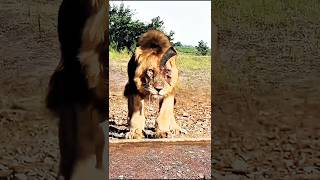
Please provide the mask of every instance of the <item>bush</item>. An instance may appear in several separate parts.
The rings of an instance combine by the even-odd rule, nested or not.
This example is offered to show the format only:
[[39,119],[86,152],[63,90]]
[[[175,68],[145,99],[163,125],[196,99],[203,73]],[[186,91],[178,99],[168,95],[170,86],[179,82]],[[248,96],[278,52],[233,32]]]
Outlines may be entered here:
[[198,53],[198,54],[203,55],[203,56],[208,54],[209,50],[209,47],[207,45],[207,43],[206,43],[202,40],[198,42],[198,46],[194,47],[197,49]]

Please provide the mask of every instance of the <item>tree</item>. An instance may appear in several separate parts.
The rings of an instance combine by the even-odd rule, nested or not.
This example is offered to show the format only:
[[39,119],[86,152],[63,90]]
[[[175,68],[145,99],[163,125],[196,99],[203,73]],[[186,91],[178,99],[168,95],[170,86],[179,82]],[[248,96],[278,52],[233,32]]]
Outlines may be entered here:
[[181,42],[179,41],[173,44],[175,47],[182,47],[183,46]]
[[158,30],[163,31],[163,27],[164,23],[160,18],[159,16],[156,17],[151,19],[151,23],[150,23],[147,25],[146,26],[147,30]]
[[130,50],[134,44],[136,40],[145,29],[145,25],[141,22],[132,20],[132,16],[135,14],[128,8],[124,7],[124,3],[121,3],[119,7],[115,6],[110,6],[109,17],[110,17],[109,28],[109,37],[110,43],[114,44],[116,50],[120,51],[126,48]]
[[[125,8],[122,2],[119,7],[112,5],[110,6],[109,15],[109,37],[110,43],[118,52],[126,48],[129,50],[133,50],[135,48],[136,42],[140,36],[142,34],[148,30],[152,29],[157,30],[164,32],[164,23],[159,16],[152,19],[150,23],[146,24],[138,20],[133,20],[134,12],[130,9],[126,7]],[[173,41],[174,32],[170,30],[169,34],[165,33],[168,37],[171,42]]]
[[169,39],[169,40],[172,44],[174,39],[173,37],[175,33],[175,32],[171,30],[169,33],[170,34],[166,34]]
[[164,23],[160,18],[159,16],[156,17],[151,19],[151,24],[150,22],[147,26],[146,24],[146,30],[158,30],[164,32],[167,36],[168,37],[170,42],[173,42],[174,38],[173,37],[175,33],[173,33],[175,32],[171,30],[169,33],[170,34],[165,33],[164,30]]
[[207,55],[209,50],[209,46],[208,48],[207,43],[202,40],[198,42],[198,46],[194,47],[197,49],[198,53],[198,54],[203,55]]

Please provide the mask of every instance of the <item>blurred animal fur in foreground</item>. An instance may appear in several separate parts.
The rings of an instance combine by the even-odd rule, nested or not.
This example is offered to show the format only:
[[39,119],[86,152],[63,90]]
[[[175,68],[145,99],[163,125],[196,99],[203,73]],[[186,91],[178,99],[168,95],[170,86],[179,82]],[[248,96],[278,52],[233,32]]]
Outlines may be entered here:
[[176,65],[177,52],[172,46],[165,34],[159,31],[151,30],[141,36],[138,42],[138,46],[135,51],[128,64],[128,82],[126,85],[124,94],[128,100],[128,118],[130,126],[130,131],[127,135],[127,138],[133,138],[135,139],[144,138],[145,119],[144,110],[144,99],[151,97],[155,97],[160,99],[159,109],[159,115],[156,121],[156,136],[160,138],[166,137],[169,135],[180,133],[184,131],[176,122],[174,115],[175,93],[175,89],[178,79],[178,69]]
[[103,131],[99,124],[106,118],[107,106],[107,90],[105,80],[107,57],[106,37],[107,25],[107,1],[103,0],[63,0],[59,10],[58,23],[58,32],[60,44],[61,56],[60,63],[51,77],[46,101],[46,105],[59,119],[59,139],[60,157],[59,178],[67,180],[72,179],[106,179],[105,175],[106,169],[104,160],[105,142]]

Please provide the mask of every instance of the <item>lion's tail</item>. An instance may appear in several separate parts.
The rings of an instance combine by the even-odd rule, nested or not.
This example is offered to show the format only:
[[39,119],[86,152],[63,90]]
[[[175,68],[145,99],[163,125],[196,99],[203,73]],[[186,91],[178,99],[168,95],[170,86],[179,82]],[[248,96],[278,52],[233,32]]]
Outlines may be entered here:
[[166,50],[171,46],[170,42],[168,38],[164,33],[157,30],[149,30],[140,37],[138,42],[138,46],[140,46],[141,50],[151,50],[158,54],[162,53]]

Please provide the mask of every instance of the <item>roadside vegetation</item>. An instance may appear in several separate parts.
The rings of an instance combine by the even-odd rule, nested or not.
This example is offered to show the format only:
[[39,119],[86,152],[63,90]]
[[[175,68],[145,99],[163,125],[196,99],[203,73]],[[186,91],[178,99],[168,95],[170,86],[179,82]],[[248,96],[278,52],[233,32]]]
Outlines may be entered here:
[[199,39],[198,45],[194,47],[194,46],[182,44],[180,41],[175,41],[174,36],[175,32],[171,30],[172,31],[166,32],[164,30],[164,22],[159,16],[151,19],[149,23],[145,23],[138,20],[134,20],[134,10],[124,6],[123,4],[117,6],[111,3],[110,6],[109,17],[110,15],[109,32],[109,41],[110,39],[109,53],[110,61],[119,61],[123,64],[129,60],[136,46],[136,42],[140,35],[147,31],[152,29],[159,30],[165,33],[168,37],[171,42],[178,52],[178,66],[183,70],[210,70],[211,66],[211,50],[205,41]]

